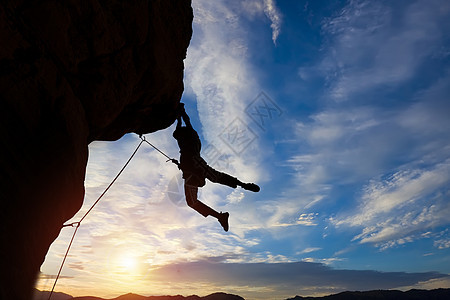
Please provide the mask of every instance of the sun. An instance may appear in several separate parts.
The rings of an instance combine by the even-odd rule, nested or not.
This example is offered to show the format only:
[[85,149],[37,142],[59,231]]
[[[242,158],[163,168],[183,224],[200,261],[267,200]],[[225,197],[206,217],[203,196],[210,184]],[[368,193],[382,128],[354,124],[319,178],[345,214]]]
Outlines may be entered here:
[[130,273],[137,271],[138,267],[138,263],[137,258],[134,254],[126,252],[121,254],[120,254],[118,258],[118,265],[122,270],[127,272]]

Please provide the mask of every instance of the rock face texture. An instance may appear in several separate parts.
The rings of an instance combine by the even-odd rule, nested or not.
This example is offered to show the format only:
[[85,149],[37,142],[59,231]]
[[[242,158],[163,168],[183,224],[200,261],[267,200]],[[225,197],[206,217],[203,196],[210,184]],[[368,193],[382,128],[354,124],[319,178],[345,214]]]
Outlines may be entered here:
[[30,299],[35,280],[50,245],[59,234],[62,224],[73,216],[81,207],[84,195],[84,179],[88,153],[88,144],[95,140],[116,140],[128,132],[147,133],[168,127],[175,121],[175,110],[183,92],[183,63],[192,33],[192,11],[190,1],[140,0],[119,1],[115,0],[46,0],[40,1],[2,0],[0,4],[0,178],[0,219],[1,299]]

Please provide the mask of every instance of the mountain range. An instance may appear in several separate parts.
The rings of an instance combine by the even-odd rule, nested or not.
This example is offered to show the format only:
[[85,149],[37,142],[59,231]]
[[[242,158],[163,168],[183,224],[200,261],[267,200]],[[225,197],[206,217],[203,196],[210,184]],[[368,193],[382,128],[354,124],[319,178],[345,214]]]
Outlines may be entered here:
[[[422,290],[414,289],[404,292],[396,290],[381,290],[365,291],[361,292],[357,291],[348,291],[321,297],[307,297],[297,296],[285,300],[318,300],[322,299],[331,300],[446,300],[450,299],[450,289],[444,289],[427,290]],[[243,300],[245,299],[237,295],[222,293],[215,293],[202,297],[196,295],[188,296],[183,296],[179,295],[173,296],[143,296],[131,293],[120,296],[116,298],[108,299],[90,296],[74,297],[64,293],[56,292],[52,295],[51,300]],[[35,290],[35,292],[33,300],[39,300],[48,299],[49,291],[43,291]]]
[[[126,294],[115,298],[109,299],[91,296],[73,297],[67,294],[59,292],[54,292],[52,295],[51,300],[245,300],[242,297],[235,295],[223,293],[214,293],[207,296],[201,297],[196,295],[186,296],[177,295],[175,296],[143,296],[131,293]],[[35,292],[33,300],[48,300],[49,291],[43,291],[35,290]]]
[[340,293],[322,297],[307,297],[297,296],[286,300],[316,300],[320,299],[333,300],[446,300],[450,299],[450,289],[445,289],[423,290],[414,289],[404,292],[396,290],[377,290],[360,292],[358,291],[348,291]]

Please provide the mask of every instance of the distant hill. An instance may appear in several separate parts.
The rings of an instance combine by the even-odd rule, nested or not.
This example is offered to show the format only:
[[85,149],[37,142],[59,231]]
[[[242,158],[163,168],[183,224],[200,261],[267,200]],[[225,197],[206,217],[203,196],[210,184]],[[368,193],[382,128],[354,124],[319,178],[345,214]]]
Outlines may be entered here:
[[135,294],[129,293],[130,294],[123,295],[116,298],[110,299],[106,299],[95,297],[78,297],[70,298],[70,300],[245,300],[242,297],[235,295],[223,293],[215,293],[204,297],[200,297],[196,295],[188,296],[187,297],[179,295],[173,296],[150,296],[146,297]]
[[349,291],[327,296],[319,297],[307,297],[297,296],[286,300],[316,300],[320,299],[333,300],[446,300],[450,299],[450,289],[445,289],[423,290],[413,289],[405,292],[394,290],[378,290],[361,292],[355,291]]
[[[96,297],[89,296],[77,297],[73,297],[64,293],[54,292],[52,296],[51,300],[246,300],[239,296],[230,294],[222,293],[216,293],[208,295],[209,296],[200,297],[196,295],[188,296],[187,297],[179,295],[173,296],[149,296],[147,297],[131,293],[120,296],[116,298],[111,299],[107,299]],[[40,291],[36,290],[34,296],[33,300],[48,300],[49,291]]]
[[[366,300],[450,300],[450,289],[445,289],[423,290],[413,289],[405,292],[394,290],[377,290],[360,292],[358,291],[348,291],[321,297],[308,297],[296,296],[285,300],[289,300]],[[55,292],[52,296],[51,300],[244,300],[246,299],[236,295],[223,293],[216,293],[202,297],[195,295],[185,297],[180,295],[172,296],[149,296],[147,297],[131,293],[117,297],[118,298],[108,299],[88,296],[84,297],[75,297],[62,293]],[[47,300],[49,291],[40,291],[36,290],[33,300]]]
[[[50,292],[48,291],[41,291],[37,289],[34,289],[33,300],[47,300],[49,296]],[[52,295],[51,300],[70,300],[74,298],[70,295],[64,293],[58,292],[54,292]]]

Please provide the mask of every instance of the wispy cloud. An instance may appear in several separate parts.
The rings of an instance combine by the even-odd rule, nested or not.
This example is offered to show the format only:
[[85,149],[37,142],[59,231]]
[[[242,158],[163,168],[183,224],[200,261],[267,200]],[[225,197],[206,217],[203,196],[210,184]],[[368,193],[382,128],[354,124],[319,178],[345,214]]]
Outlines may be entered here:
[[278,37],[281,31],[281,27],[282,19],[281,15],[277,8],[274,0],[264,0],[264,11],[267,16],[270,20],[271,22],[272,36],[272,40],[275,45]]
[[405,291],[413,289],[418,289],[429,290],[441,288],[449,288],[450,286],[450,277],[448,276],[446,277],[440,278],[436,278],[428,280],[421,281],[413,285],[399,287],[398,289],[401,290]]
[[313,247],[309,247],[311,248],[306,248],[303,250],[297,253],[298,254],[304,254],[313,252],[321,250],[323,248]]
[[[411,91],[409,101],[396,98],[406,82],[412,84],[434,59],[441,52],[444,41],[444,25],[449,23],[445,17],[450,10],[447,1],[415,1],[401,7],[389,3],[364,1],[349,1],[339,13],[322,22],[322,31],[325,42],[322,49],[322,55],[315,66],[309,68],[323,75],[327,88],[320,97],[325,105],[306,120],[296,123],[297,142],[300,150],[305,148],[287,162],[295,172],[295,178],[289,195],[297,195],[298,208],[309,209],[328,200],[341,201],[341,211],[329,219],[334,226],[361,227],[362,231],[352,240],[377,245],[382,249],[424,238],[423,234],[435,226],[444,226],[450,223],[448,216],[450,208],[446,200],[450,179],[449,160],[450,120],[446,117],[450,112],[448,99],[450,80],[448,69],[433,74],[421,88]],[[357,191],[352,197],[338,200],[341,188],[350,188]]]
[[297,224],[301,225],[310,226],[315,226],[318,224],[316,223],[315,222],[315,218],[317,217],[318,213],[311,213],[307,214],[301,214],[298,219],[297,222]]
[[450,248],[450,238],[444,238],[446,239],[441,239],[434,241],[434,246],[438,248],[439,249],[445,249]]
[[[450,112],[449,106],[446,102],[448,91],[449,76],[444,76],[426,90],[418,92],[412,105],[391,115],[389,123],[398,128],[398,134],[411,137],[407,143],[402,142],[400,138],[392,139],[387,143],[383,143],[383,147],[397,148],[404,151],[403,158],[409,159],[408,163],[395,166],[395,162],[404,160],[399,152],[398,160],[389,163],[396,172],[381,179],[377,175],[372,178],[370,184],[366,185],[361,196],[360,211],[354,211],[349,217],[339,216],[332,221],[337,225],[363,226],[363,231],[353,239],[378,244],[383,248],[406,243],[422,237],[421,233],[433,227],[449,224],[450,220],[447,216],[450,208],[445,198],[449,194],[448,185],[450,181],[449,151],[449,136],[450,121],[442,117],[443,112]],[[366,155],[372,151],[367,149]],[[385,162],[387,157],[381,157]]]
[[399,84],[414,77],[419,67],[432,55],[441,49],[441,39],[444,35],[444,29],[441,25],[445,15],[440,12],[448,9],[448,4],[443,1],[415,1],[406,6],[398,7],[394,5],[377,1],[356,1],[351,1],[335,16],[323,23],[323,30],[328,42],[325,48],[326,54],[320,66],[330,81],[330,94],[335,101],[344,101],[356,96],[381,87],[389,88],[393,85]]
[[[252,56],[249,49],[249,19],[263,20],[270,19],[274,43],[280,31],[281,15],[273,1],[247,1],[239,2],[221,1],[213,3],[209,1],[194,1],[194,34],[185,63],[186,71],[185,79],[186,95],[195,98],[199,117],[202,127],[199,131],[205,140],[204,146],[218,149],[227,159],[226,164],[219,163],[211,165],[244,181],[251,181],[261,184],[270,180],[271,174],[267,169],[266,160],[273,151],[265,146],[260,131],[245,111],[262,90],[258,81],[258,67],[252,63]],[[259,228],[267,227],[268,216],[262,211],[254,211],[249,208],[255,206],[247,193],[235,194],[232,190],[215,185],[209,185],[202,189],[202,197],[213,204],[219,203],[224,199],[228,199],[227,208],[232,215],[233,231],[242,238],[246,232]],[[261,207],[268,203],[261,203]],[[248,211],[242,208],[249,207]]]
[[334,263],[339,261],[343,261],[345,259],[333,257],[329,258],[316,258],[308,257],[301,260],[303,261],[301,262],[318,263],[323,264],[328,266],[334,264]]
[[281,13],[276,4],[276,0],[245,0],[240,2],[240,10],[244,11],[243,16],[252,20],[256,18],[265,19],[264,16],[270,21],[270,27],[272,31],[272,42],[276,46],[278,37],[281,32],[282,21],[283,17]]
[[282,214],[276,214],[272,216],[272,222],[269,223],[269,227],[286,227],[298,225],[309,226],[317,226],[316,220],[315,220],[318,214],[319,213],[307,213],[309,214],[302,213],[298,218],[298,219],[293,222],[289,223],[285,222],[280,223],[279,220],[283,219],[286,216],[290,216],[290,212],[285,212]]
[[[238,173],[252,180],[257,180],[261,172],[258,172],[259,158],[258,139],[251,143],[244,149],[235,149],[234,147],[241,145],[226,143],[221,136],[229,134],[223,130],[232,130],[237,128],[242,137],[251,140],[256,137],[248,128],[251,121],[245,113],[245,108],[256,96],[261,91],[253,73],[254,68],[249,61],[248,45],[246,39],[247,32],[243,24],[239,5],[223,2],[195,1],[193,5],[194,13],[194,34],[185,63],[186,71],[185,81],[187,93],[195,97],[202,128],[201,132],[207,144],[212,145],[221,150],[222,153],[233,157],[228,165],[230,173]],[[235,152],[241,154],[236,156]]]
[[[349,223],[352,225],[361,225],[366,224],[370,221],[379,217],[377,214],[390,214],[394,209],[398,213],[399,210],[414,203],[428,198],[438,191],[439,191],[447,185],[450,179],[450,161],[447,161],[430,170],[410,170],[396,173],[386,180],[379,182],[373,182],[366,187],[362,200],[361,209],[364,213],[357,215],[336,224]],[[426,220],[432,220],[439,217],[438,211],[445,207],[435,207],[432,205],[429,207],[424,207],[422,211],[417,215],[413,217],[416,221],[410,224],[419,223]],[[412,220],[405,219],[405,224]],[[444,219],[443,221],[450,221]]]

